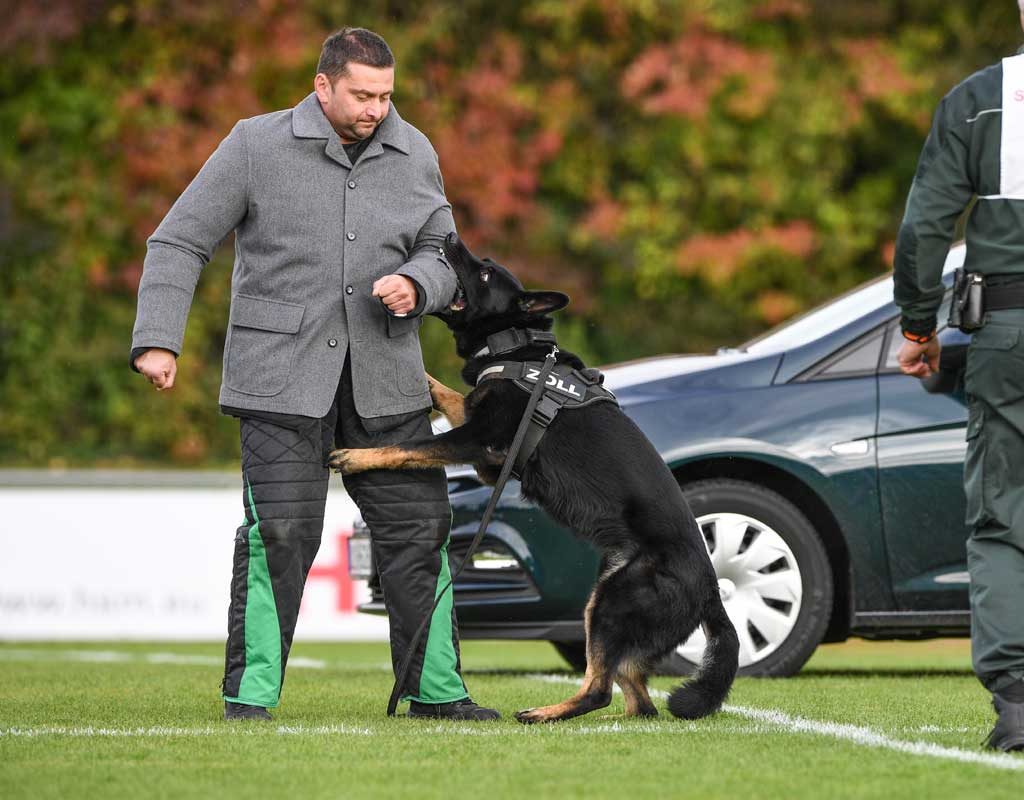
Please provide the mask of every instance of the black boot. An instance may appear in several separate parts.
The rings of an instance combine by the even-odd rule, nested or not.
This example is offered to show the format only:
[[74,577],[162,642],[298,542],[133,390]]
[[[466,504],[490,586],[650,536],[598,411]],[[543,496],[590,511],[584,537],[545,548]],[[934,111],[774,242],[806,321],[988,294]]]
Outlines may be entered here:
[[224,716],[225,720],[247,720],[270,721],[273,719],[266,708],[262,707],[242,704],[229,701],[225,701]]
[[428,718],[464,721],[477,721],[496,720],[500,718],[499,712],[495,710],[481,707],[468,698],[448,703],[436,704],[429,704],[411,701],[407,716],[414,718]]
[[989,749],[1005,751],[1019,751],[1024,750],[1024,702],[1010,702],[997,695],[993,695],[993,704],[998,714],[998,719],[993,729],[984,744]]

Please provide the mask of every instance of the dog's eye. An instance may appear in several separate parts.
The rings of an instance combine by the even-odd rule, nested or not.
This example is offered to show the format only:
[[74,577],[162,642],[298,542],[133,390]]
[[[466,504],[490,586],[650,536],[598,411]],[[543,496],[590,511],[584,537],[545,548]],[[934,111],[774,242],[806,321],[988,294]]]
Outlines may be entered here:
[[480,280],[485,283],[489,281],[490,277],[491,277],[492,271],[488,269],[485,269],[480,272]]

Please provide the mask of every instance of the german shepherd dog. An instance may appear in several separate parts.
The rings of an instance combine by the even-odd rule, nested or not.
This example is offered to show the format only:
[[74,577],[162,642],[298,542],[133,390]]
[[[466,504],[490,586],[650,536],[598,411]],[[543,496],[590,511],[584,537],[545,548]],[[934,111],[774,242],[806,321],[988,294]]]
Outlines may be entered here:
[[[610,705],[613,681],[622,688],[627,716],[654,716],[658,713],[648,694],[647,681],[653,666],[702,625],[709,641],[698,675],[670,693],[667,709],[678,718],[697,719],[717,711],[727,697],[738,667],[738,638],[721,601],[717,579],[697,525],[675,478],[650,442],[614,402],[597,402],[578,409],[566,408],[556,415],[521,474],[522,493],[563,525],[594,544],[602,553],[601,573],[585,608],[587,670],[579,693],[559,704],[517,712],[516,717],[522,723],[551,722],[575,717]],[[527,291],[512,273],[493,261],[477,259],[453,233],[444,244],[444,254],[457,275],[464,295],[440,316],[454,333],[458,354],[466,360],[461,376],[473,389],[466,397],[428,377],[433,403],[456,427],[441,435],[382,448],[334,450],[328,464],[345,475],[371,469],[422,468],[461,463],[474,465],[484,482],[495,483],[528,401],[528,395],[509,380],[485,380],[477,387],[478,376],[488,365],[500,360],[543,361],[552,347],[536,342],[504,356],[482,353],[489,335],[511,328],[550,332],[553,323],[550,314],[566,306],[570,298],[554,291]],[[582,370],[585,366],[577,356],[560,349],[556,362]]]

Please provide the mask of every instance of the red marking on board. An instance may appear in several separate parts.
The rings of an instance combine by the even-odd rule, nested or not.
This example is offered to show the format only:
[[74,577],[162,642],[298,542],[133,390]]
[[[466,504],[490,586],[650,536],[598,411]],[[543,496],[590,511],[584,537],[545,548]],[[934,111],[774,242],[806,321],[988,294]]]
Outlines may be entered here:
[[332,564],[314,564],[308,573],[307,582],[311,580],[329,580],[334,582],[336,590],[336,611],[343,613],[351,613],[355,611],[355,598],[353,582],[349,574],[348,553],[347,539],[353,534],[349,528],[336,534],[337,548],[337,561]]

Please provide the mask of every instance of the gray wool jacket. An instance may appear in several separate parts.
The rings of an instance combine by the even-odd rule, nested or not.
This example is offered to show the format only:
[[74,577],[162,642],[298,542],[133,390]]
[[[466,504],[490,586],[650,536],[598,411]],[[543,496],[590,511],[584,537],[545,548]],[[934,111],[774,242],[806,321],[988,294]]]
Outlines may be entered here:
[[[423,133],[401,119],[393,107],[354,166],[313,93],[295,107],[237,122],[148,240],[132,348],[161,347],[181,354],[188,313],[199,275],[221,240],[235,230],[235,254],[220,400],[221,406],[323,417],[332,405],[346,356],[350,355],[355,408],[364,419],[406,413],[431,405],[417,333],[424,314],[444,308],[455,294],[457,279],[439,251],[445,236],[456,228],[445,196],[436,153]],[[415,281],[421,294],[415,314],[394,318],[371,293],[374,281],[388,274],[402,274]]]

